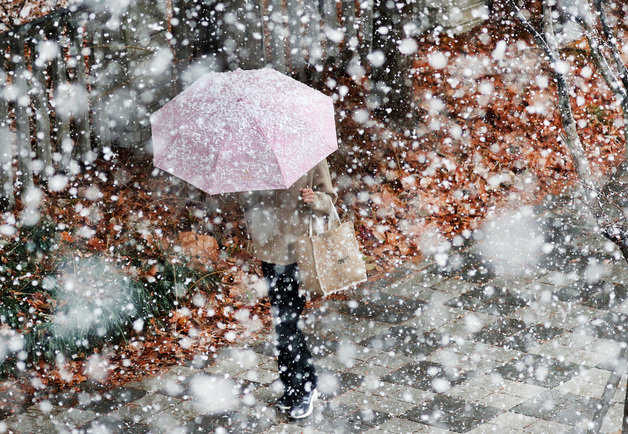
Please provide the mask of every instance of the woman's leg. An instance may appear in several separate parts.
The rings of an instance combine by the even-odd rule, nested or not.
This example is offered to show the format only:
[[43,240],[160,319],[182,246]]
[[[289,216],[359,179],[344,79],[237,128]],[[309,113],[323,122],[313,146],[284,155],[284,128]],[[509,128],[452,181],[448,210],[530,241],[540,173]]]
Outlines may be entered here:
[[261,262],[263,273],[269,284],[269,297],[273,314],[277,337],[278,367],[280,378],[285,388],[285,392],[296,399],[316,387],[317,380],[311,354],[307,346],[304,335],[297,325],[305,303],[305,298],[299,295],[298,269],[296,263],[284,266]]

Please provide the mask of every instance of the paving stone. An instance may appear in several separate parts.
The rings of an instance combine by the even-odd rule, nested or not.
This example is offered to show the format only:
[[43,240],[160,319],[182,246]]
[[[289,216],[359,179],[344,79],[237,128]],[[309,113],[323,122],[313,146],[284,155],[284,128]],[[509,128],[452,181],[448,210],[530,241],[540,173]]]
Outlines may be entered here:
[[527,347],[527,353],[549,358],[553,358],[561,361],[565,361],[574,351],[578,351],[566,346],[557,344],[557,342],[553,341],[548,343],[532,346]]
[[628,315],[628,300],[623,301],[623,302],[616,305],[611,308],[611,311],[617,312],[626,315]]
[[501,318],[484,327],[478,332],[473,335],[473,341],[516,349],[522,349],[516,344],[514,336],[520,333],[526,326],[524,322],[522,321],[510,318]]
[[50,403],[55,406],[68,407],[73,407],[77,406],[78,402],[78,398],[77,393],[68,391],[65,391],[55,394],[49,398]]
[[490,420],[501,412],[497,409],[467,402],[461,399],[444,395],[436,395],[434,398],[423,402],[399,417],[417,422],[431,425],[456,432],[466,432]]
[[624,403],[623,402],[612,405],[610,408],[603,421],[600,431],[602,433],[613,433],[615,434],[620,432],[622,424],[622,420],[624,412]]
[[472,340],[473,332],[473,327],[469,327],[469,318],[476,317],[471,321],[475,322],[478,317],[478,314],[465,311],[455,319],[451,320],[446,324],[433,331],[434,333],[438,333],[448,338],[448,340],[464,341],[468,340]]
[[519,359],[514,360],[496,368],[495,372],[510,380],[524,382],[530,384],[551,388],[569,380],[579,373],[583,368],[582,366],[566,362],[561,362],[555,359],[542,357],[537,355],[529,354]]
[[596,308],[607,310],[619,303],[628,299],[628,287],[624,284],[613,282],[608,282],[603,280],[593,282],[577,281],[562,289],[555,294],[559,300],[576,302]]
[[541,303],[533,302],[528,306],[517,311],[509,316],[522,320],[527,324],[542,324],[549,326],[570,330],[581,326],[591,318],[593,318],[597,315],[601,315],[605,312],[586,306],[552,299],[551,302],[545,302]]
[[544,255],[538,263],[536,267],[551,271],[574,272],[581,273],[588,266],[587,258],[583,257],[579,249],[568,245],[559,245],[550,252],[550,254]]
[[373,320],[364,321],[364,320],[356,324],[350,325],[342,330],[342,332],[338,333],[341,338],[345,339],[350,338],[352,341],[357,342],[371,337],[378,334],[384,334],[391,326],[391,324]]
[[347,419],[352,428],[357,432],[366,431],[380,425],[391,417],[388,413],[377,411],[371,408],[365,407],[367,408],[357,408],[356,411],[348,415]]
[[562,392],[569,392],[573,394],[579,395],[592,398],[600,398],[605,390],[605,384],[599,383],[580,382],[573,379],[569,381],[560,385],[556,389]]
[[459,317],[462,312],[460,309],[448,307],[444,305],[427,304],[423,309],[420,315],[403,322],[400,325],[411,328],[414,328],[423,332],[428,332],[447,325],[451,321]]
[[460,279],[444,278],[440,278],[431,285],[431,289],[433,289],[444,292],[452,294],[456,296],[460,295],[471,287],[476,285],[474,283]]
[[383,431],[377,428],[372,428],[366,431],[363,431],[364,434],[389,434],[385,431]]
[[510,287],[514,291],[522,298],[529,302],[540,302],[537,304],[545,304],[547,299],[552,298],[555,302],[557,297],[552,297],[554,293],[579,278],[576,273],[567,274],[555,271],[543,275],[536,279],[528,281],[521,281],[519,285]]
[[129,421],[137,423],[149,418],[153,415],[181,402],[180,399],[156,393],[150,393],[139,399],[129,403],[112,412],[109,413],[110,416],[125,421]]
[[373,348],[379,352],[383,351],[388,352],[393,351],[407,357],[426,356],[442,346],[441,342],[442,336],[437,333],[428,332],[426,333],[416,329],[402,326],[391,327],[384,335],[377,335],[359,343],[361,345]]
[[489,433],[510,434],[522,434],[526,432],[524,431],[512,428],[501,427],[491,423],[487,423],[479,426],[467,432],[466,434],[485,434]]
[[354,390],[367,394],[375,395],[384,398],[402,402],[405,403],[415,404],[431,398],[436,395],[433,392],[396,384],[380,381],[369,383],[366,378],[365,381],[357,388]]
[[317,372],[319,385],[318,388],[322,399],[330,399],[347,391],[358,388],[364,382],[364,376],[353,374],[346,372],[337,372],[325,370],[321,370]]
[[468,371],[475,370],[476,373],[487,372],[492,371],[494,368],[503,363],[503,361],[493,360],[480,351],[467,352],[461,351],[452,351],[450,348],[437,350],[429,356],[428,356],[426,360],[448,366],[454,367],[463,371]]
[[[264,340],[254,345],[251,349],[258,354],[262,354],[266,356],[276,358],[278,354],[275,341],[272,339],[268,340]],[[241,369],[235,373],[231,373],[232,375],[236,375],[245,369]]]
[[192,368],[185,366],[174,366],[169,369],[168,373],[172,375],[174,375],[178,377],[189,377],[197,374],[201,372],[201,370]]
[[616,363],[617,359],[613,352],[606,353],[595,352],[584,349],[580,349],[565,355],[564,360],[571,363],[579,363],[586,367],[605,366],[613,365]]
[[612,401],[619,402],[624,402],[626,395],[627,397],[628,379],[628,375],[624,374],[621,378],[616,392],[612,400]]
[[207,368],[210,364],[214,362],[214,357],[210,354],[200,353],[202,354],[195,354],[191,360],[186,360],[182,365],[192,369],[201,370]]
[[513,408],[511,411],[533,417],[566,425],[574,425],[583,419],[591,420],[592,416],[599,401],[577,395],[567,392],[563,392],[554,389],[543,393],[532,398]]
[[69,408],[59,413],[54,415],[54,420],[68,427],[82,426],[88,422],[96,418],[98,415],[92,412],[88,411],[81,410],[76,408]]
[[194,433],[203,433],[214,432],[221,428],[229,432],[262,432],[269,429],[277,423],[269,418],[260,418],[240,412],[232,412],[232,413],[213,415],[202,415],[191,421],[186,422],[183,426],[187,432]]
[[338,354],[330,354],[323,358],[318,359],[313,362],[317,370],[324,369],[334,371],[341,371],[348,368],[355,366],[356,363],[360,363],[360,361],[355,359],[345,361],[346,363],[341,362],[338,358]]
[[153,415],[143,423],[150,426],[150,433],[161,432],[159,433],[175,434],[173,433],[181,434],[185,432],[184,423],[188,421],[182,421],[168,412],[160,412]]
[[539,421],[533,424],[528,426],[525,431],[526,433],[535,434],[541,434],[554,433],[558,434],[571,432],[571,427],[567,425],[562,424],[550,421]]
[[458,370],[454,368],[449,368],[439,364],[427,361],[419,361],[405,366],[382,378],[385,381],[409,386],[430,391],[434,389],[439,389],[456,385],[461,383],[468,379],[469,373]]
[[410,357],[397,354],[393,352],[390,353],[386,352],[377,352],[372,355],[372,357],[368,358],[365,363],[367,363],[370,365],[374,365],[381,366],[392,369],[397,369],[407,364],[412,362],[414,359]]
[[330,354],[334,354],[338,347],[338,341],[325,338],[321,338],[315,335],[305,335],[306,342],[311,353],[314,358],[324,358]]
[[503,393],[495,392],[473,401],[486,406],[494,407],[502,411],[509,410],[525,401],[527,398],[522,397]]
[[416,405],[412,403],[402,402],[398,400],[394,400],[387,397],[363,393],[358,391],[349,391],[335,399],[342,405],[358,407],[360,409],[370,409],[380,413],[384,413],[393,416],[397,416],[407,411]]
[[483,398],[492,393],[491,389],[483,388],[478,388],[467,383],[458,385],[446,391],[445,394],[451,396],[474,402],[480,402]]
[[[428,306],[446,306],[449,301],[456,298],[458,296],[450,292],[441,291],[436,289],[426,288],[420,291],[420,298],[428,302]],[[475,286],[466,284],[465,288],[470,289],[475,288]]]
[[134,384],[131,388],[141,390],[150,393],[158,392],[166,390],[180,389],[180,394],[182,390],[180,384],[176,376],[167,374],[163,374],[152,377],[149,377],[139,382]]
[[321,405],[315,406],[314,410],[311,416],[305,419],[292,422],[293,425],[300,427],[305,430],[309,428],[328,433],[338,433],[342,434],[346,433],[361,432],[366,431],[374,426],[366,426],[362,425],[361,421],[356,421],[354,416],[358,410],[354,407],[347,407],[340,404],[336,401],[332,400]]
[[[249,426],[248,430],[252,432],[262,432],[277,424],[285,421],[287,416],[277,410],[274,405],[270,406],[262,405],[252,405],[250,406],[242,407],[240,411],[249,419]],[[321,403],[317,401],[316,405],[320,405]]]
[[348,371],[349,373],[364,376],[374,376],[378,378],[381,378],[391,373],[393,370],[392,368],[388,368],[368,363],[369,362],[362,362],[362,363],[352,368]]
[[439,434],[448,432],[447,430],[443,430],[405,419],[393,417],[382,424],[371,430],[364,432],[367,433],[379,433],[377,432],[386,433],[430,433]]
[[439,279],[432,274],[425,271],[433,264],[429,264],[425,264],[424,268],[418,272],[416,271],[407,277],[401,280],[391,282],[386,285],[381,285],[377,290],[385,293],[404,297],[409,296],[414,296],[423,289],[428,287],[435,281]]
[[[228,348],[222,350],[216,357],[214,362],[204,369],[204,372],[212,374],[227,374],[234,377],[243,372],[258,365],[259,358],[254,348]],[[266,354],[272,358],[274,355],[274,345],[271,348],[271,354]],[[262,345],[268,344],[267,342],[263,342]]]
[[283,386],[279,380],[267,386],[258,388],[251,392],[257,403],[268,406],[274,407],[276,401],[282,396],[283,392]]
[[365,300],[363,299],[358,302],[357,306],[349,305],[343,306],[340,311],[346,314],[368,319],[394,324],[397,324],[417,316],[417,314],[428,302],[418,299],[406,299],[383,293],[375,293]]
[[[355,316],[340,313],[335,310],[326,310],[323,314],[316,312],[306,316],[306,325],[303,329],[304,332],[310,334],[317,334],[321,337],[325,337],[332,333],[341,332],[355,326],[364,324],[364,320]],[[313,321],[307,321],[311,319]]]
[[38,404],[32,405],[24,409],[24,411],[22,414],[32,417],[39,418],[45,418],[47,419],[55,416],[55,415],[64,411],[63,407],[51,405],[48,405],[50,401],[49,401],[44,404]]
[[309,427],[303,427],[287,424],[279,424],[263,432],[270,434],[318,434],[323,433],[323,431],[319,431]]
[[499,382],[499,385],[496,390],[502,393],[507,393],[507,394],[524,398],[530,398],[538,395],[548,390],[548,388],[530,384],[522,383],[501,378]]
[[133,433],[131,434],[154,432],[156,431],[151,429],[150,425],[139,423],[135,423],[121,420],[107,415],[103,415],[95,419],[82,427],[81,429],[89,433],[103,432],[120,433]]
[[26,414],[20,414],[16,415],[10,416],[3,420],[4,425],[10,430],[22,431],[23,430],[27,432],[37,432],[39,422],[37,418]]
[[180,401],[174,404],[164,408],[159,412],[167,414],[181,423],[187,422],[201,415],[200,414],[193,401],[184,401],[178,400]]
[[522,356],[524,354],[521,352],[513,349],[490,345],[489,344],[475,343],[476,348],[478,353],[481,354],[489,360],[492,360],[500,362],[506,362]]
[[503,288],[486,285],[472,288],[458,297],[451,300],[447,303],[449,306],[456,307],[476,312],[481,312],[493,315],[503,315],[511,313],[526,305],[525,301]]
[[68,432],[97,417],[94,413],[77,409],[64,409],[59,407],[54,409],[48,413],[43,413],[39,411],[28,411],[24,414],[12,416],[3,421],[5,428],[19,432],[48,433],[53,432]]
[[510,348],[516,349],[520,351],[529,351],[529,349],[540,344],[545,343],[565,333],[565,330],[557,327],[547,326],[541,324],[537,324],[526,328],[514,335],[508,341],[506,345]]
[[534,417],[528,416],[510,411],[508,411],[498,415],[487,423],[494,425],[498,427],[514,429],[523,431],[529,426],[534,424],[540,421],[539,419]]
[[628,315],[615,312],[609,312],[606,314],[593,320],[590,324],[589,328],[594,336],[599,338],[608,339],[619,342],[628,342]]
[[101,414],[106,414],[119,408],[142,397],[146,394],[146,391],[132,388],[122,387],[117,387],[101,394],[97,398],[86,404],[80,406],[80,409],[90,411]]
[[146,387],[150,393],[159,393],[171,396],[185,398],[190,382],[193,377],[180,376],[169,374],[155,378],[155,381],[146,385]]
[[242,378],[254,383],[258,383],[264,385],[270,384],[275,381],[279,378],[278,372],[275,370],[272,371],[267,369],[259,368],[255,368],[239,374],[237,378]]

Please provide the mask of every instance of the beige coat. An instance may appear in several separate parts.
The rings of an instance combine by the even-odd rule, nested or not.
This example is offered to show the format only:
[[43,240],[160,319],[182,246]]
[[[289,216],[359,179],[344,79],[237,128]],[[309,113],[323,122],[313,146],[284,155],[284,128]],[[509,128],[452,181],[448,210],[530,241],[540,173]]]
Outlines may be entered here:
[[[336,201],[337,195],[332,186],[328,163],[324,160],[295,182],[289,189],[247,192],[239,194],[239,199],[244,211],[254,255],[261,261],[281,265],[291,264],[296,262],[294,246],[296,239],[308,231],[310,216],[327,217]],[[312,188],[314,192],[314,201],[310,204],[304,203],[298,191],[302,188]]]

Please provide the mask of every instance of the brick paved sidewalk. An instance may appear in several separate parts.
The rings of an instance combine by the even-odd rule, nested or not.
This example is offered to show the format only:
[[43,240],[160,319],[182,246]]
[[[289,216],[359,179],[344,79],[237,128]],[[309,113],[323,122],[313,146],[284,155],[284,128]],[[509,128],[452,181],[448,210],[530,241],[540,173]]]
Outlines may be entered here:
[[[119,432],[128,433],[241,432],[296,433],[340,432],[397,433],[405,432],[540,433],[582,432],[598,403],[621,344],[628,342],[628,267],[615,259],[609,245],[572,221],[575,216],[557,211],[546,216],[547,228],[561,228],[548,236],[570,240],[546,254],[539,268],[510,279],[496,276],[472,249],[460,250],[460,269],[441,268],[428,261],[414,267],[401,267],[386,278],[366,284],[351,294],[352,302],[328,301],[307,315],[303,324],[319,371],[319,387],[322,397],[310,418],[295,423],[276,411],[272,404],[281,394],[273,352],[272,335],[223,350],[208,364],[197,362],[188,367],[174,367],[168,374],[108,391],[95,389],[57,398],[0,422],[0,426],[12,432]],[[620,431],[626,380],[625,375],[601,430],[609,434]],[[603,278],[590,284],[585,280],[593,271],[602,273]],[[194,398],[209,388],[217,392],[200,400]]]

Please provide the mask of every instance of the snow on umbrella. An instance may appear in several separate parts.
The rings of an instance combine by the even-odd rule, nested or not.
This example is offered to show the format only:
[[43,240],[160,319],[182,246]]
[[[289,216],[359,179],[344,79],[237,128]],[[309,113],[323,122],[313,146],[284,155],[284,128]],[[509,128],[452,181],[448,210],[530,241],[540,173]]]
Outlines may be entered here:
[[265,68],[256,70],[238,70],[230,72],[210,72],[203,75],[189,87],[151,116],[154,165],[188,182],[210,194],[216,194],[243,191],[281,189],[287,188],[319,162],[337,149],[333,102],[330,97],[274,70]]

